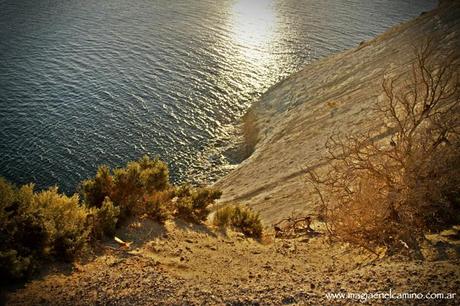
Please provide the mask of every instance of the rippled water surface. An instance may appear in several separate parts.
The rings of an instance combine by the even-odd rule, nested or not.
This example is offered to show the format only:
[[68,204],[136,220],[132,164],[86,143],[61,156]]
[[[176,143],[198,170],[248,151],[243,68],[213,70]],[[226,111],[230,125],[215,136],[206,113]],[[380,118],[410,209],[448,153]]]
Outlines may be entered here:
[[119,166],[146,153],[158,155],[169,163],[174,180],[190,179],[203,172],[219,175],[219,167],[228,163],[219,148],[226,146],[234,132],[232,128],[254,99],[279,80],[313,60],[353,46],[382,32],[390,26],[413,17],[435,6],[436,1],[410,0],[218,0],[23,0],[0,1],[0,174],[16,183],[37,182],[39,187],[57,184],[66,191],[72,191],[80,180],[93,175],[98,165],[104,163]]

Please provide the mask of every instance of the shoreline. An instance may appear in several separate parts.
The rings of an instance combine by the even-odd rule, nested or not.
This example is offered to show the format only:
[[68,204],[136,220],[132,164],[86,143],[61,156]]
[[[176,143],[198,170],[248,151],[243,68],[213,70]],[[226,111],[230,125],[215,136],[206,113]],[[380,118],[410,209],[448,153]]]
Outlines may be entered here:
[[305,66],[299,71],[269,88],[250,109],[245,117],[246,127],[243,132],[247,137],[248,150],[254,152],[230,173],[216,182],[214,186],[223,190],[221,203],[236,202],[248,205],[260,212],[263,219],[269,224],[286,217],[295,211],[313,213],[317,204],[309,201],[309,191],[302,180],[306,168],[320,169],[326,154],[324,144],[329,135],[336,131],[343,135],[369,130],[379,125],[381,119],[372,111],[372,107],[382,96],[381,84],[384,74],[402,74],[410,68],[414,46],[422,43],[425,37],[431,36],[438,40],[440,49],[453,50],[460,54],[460,24],[457,19],[460,14],[460,5],[454,1],[441,1],[439,7],[429,12],[424,12],[417,18],[397,25],[378,36],[353,48],[316,61]]

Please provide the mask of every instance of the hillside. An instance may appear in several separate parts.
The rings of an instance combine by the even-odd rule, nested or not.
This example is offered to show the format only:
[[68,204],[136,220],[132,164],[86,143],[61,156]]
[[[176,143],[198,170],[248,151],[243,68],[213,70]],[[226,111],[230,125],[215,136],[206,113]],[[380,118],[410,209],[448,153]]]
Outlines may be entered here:
[[427,37],[433,37],[437,44],[437,49],[453,51],[460,56],[460,5],[458,1],[444,1],[440,8],[424,14],[414,20],[394,27],[371,41],[363,42],[355,48],[323,59],[306,66],[301,70],[269,89],[249,111],[247,126],[251,129],[250,133],[258,133],[247,137],[252,141],[257,140],[254,153],[235,170],[214,185],[223,190],[223,202],[240,202],[245,203],[256,209],[268,225],[290,215],[294,210],[314,213],[316,203],[312,200],[304,179],[305,170],[321,168],[323,159],[326,155],[325,142],[332,132],[337,132],[342,135],[348,135],[380,126],[383,120],[371,109],[383,95],[382,82],[384,74],[398,75],[411,70],[414,54],[414,48],[421,45]]
[[[324,169],[325,141],[333,131],[345,135],[381,127],[382,119],[372,109],[376,102],[382,99],[382,80],[384,73],[404,78],[411,67],[414,47],[420,46],[427,37],[433,37],[438,51],[451,51],[460,58],[460,1],[443,1],[439,9],[423,14],[414,20],[394,27],[371,41],[361,43],[358,47],[313,63],[273,87],[250,109],[245,121],[248,146],[253,146],[253,153],[232,172],[214,185],[224,191],[221,203],[234,202],[246,204],[259,211],[266,227],[260,240],[249,238],[237,229],[219,228],[209,220],[207,205],[216,198],[207,192],[167,190],[159,188],[147,198],[145,191],[150,184],[137,182],[138,196],[129,201],[135,187],[115,184],[131,168],[132,177],[151,178],[143,174],[163,174],[144,181],[157,184],[164,178],[163,188],[171,188],[167,182],[167,168],[159,160],[151,161],[146,157],[112,173],[109,168],[100,172],[99,180],[88,180],[85,185],[89,195],[102,193],[108,185],[109,195],[126,195],[113,201],[131,209],[149,200],[153,201],[137,214],[128,214],[109,234],[119,238],[85,239],[91,242],[84,257],[66,263],[51,261],[30,281],[0,289],[0,304],[13,305],[316,305],[354,305],[358,303],[377,305],[458,305],[460,290],[460,225],[455,225],[435,233],[422,231],[415,247],[411,247],[399,236],[390,237],[402,247],[393,252],[390,244],[368,246],[326,234],[325,225],[317,220],[295,232],[300,235],[277,237],[271,224],[292,214],[295,210],[315,214],[316,204],[304,179],[306,169]],[[383,130],[377,137],[386,139],[388,131]],[[104,203],[112,203],[108,197],[102,197]],[[165,217],[154,222],[161,212]],[[146,208],[159,208],[150,213]],[[186,208],[186,215],[178,213]]]
[[[167,222],[164,227],[150,221],[134,221],[116,234],[133,243],[130,250],[117,249],[115,244],[108,242],[101,244],[96,258],[85,264],[78,264],[72,268],[52,267],[48,273],[8,296],[8,305],[280,305],[285,304],[308,305],[322,305],[334,303],[354,305],[360,298],[340,299],[328,299],[327,293],[356,293],[387,292],[391,289],[398,293],[408,292],[425,293],[431,292],[448,293],[458,293],[460,282],[459,262],[452,247],[437,248],[427,245],[424,251],[427,261],[422,265],[417,261],[408,261],[403,258],[388,258],[380,259],[364,250],[344,244],[331,245],[322,237],[304,237],[299,239],[268,241],[262,244],[251,239],[245,239],[240,233],[215,231],[203,226],[191,226],[182,222]],[[402,305],[399,300],[386,300],[386,304]],[[417,300],[419,305],[430,305],[430,300]],[[369,299],[374,305],[384,301]],[[453,305],[456,300],[444,300]],[[435,239],[446,239],[439,236]]]

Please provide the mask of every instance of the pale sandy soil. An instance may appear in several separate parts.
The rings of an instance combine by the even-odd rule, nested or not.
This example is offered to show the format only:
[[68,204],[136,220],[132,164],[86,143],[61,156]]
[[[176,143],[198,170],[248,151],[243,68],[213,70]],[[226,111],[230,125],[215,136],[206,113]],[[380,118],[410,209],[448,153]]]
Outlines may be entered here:
[[256,151],[235,170],[215,184],[223,190],[223,202],[238,202],[247,204],[259,211],[266,223],[270,224],[291,214],[293,210],[315,212],[316,200],[309,191],[304,179],[305,170],[321,168],[323,159],[326,154],[325,143],[328,137],[334,132],[344,135],[368,130],[381,125],[381,120],[372,109],[378,100],[383,98],[382,81],[384,73],[395,75],[409,71],[412,63],[414,46],[420,46],[429,35],[437,40],[436,49],[452,51],[460,56],[460,1],[445,1],[445,6],[425,14],[414,20],[392,28],[376,38],[352,49],[313,63],[271,88],[251,109],[255,126],[260,130]]
[[[263,243],[244,238],[239,233],[222,231],[205,227],[169,222],[164,227],[149,221],[135,223],[118,234],[126,240],[135,242],[129,250],[111,249],[116,246],[105,242],[103,253],[87,264],[76,265],[72,272],[65,274],[58,270],[9,295],[8,305],[280,305],[284,304],[307,305],[356,304],[358,300],[329,300],[325,294],[343,292],[363,293],[380,292],[414,292],[418,293],[439,292],[460,294],[460,274],[458,254],[458,241],[445,240],[441,245],[434,237],[424,248],[425,261],[408,260],[401,257],[388,257],[380,259],[375,255],[349,245],[337,243],[329,244],[323,236],[307,237],[290,240],[268,240]],[[371,300],[366,304],[458,305],[459,299],[451,300]]]

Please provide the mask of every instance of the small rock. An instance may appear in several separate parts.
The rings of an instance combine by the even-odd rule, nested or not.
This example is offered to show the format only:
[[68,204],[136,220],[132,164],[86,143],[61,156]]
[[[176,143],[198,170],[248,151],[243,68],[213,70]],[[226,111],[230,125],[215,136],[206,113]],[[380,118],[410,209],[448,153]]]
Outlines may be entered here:
[[291,296],[289,296],[282,299],[282,304],[286,305],[288,304],[292,304],[296,302],[295,298]]

